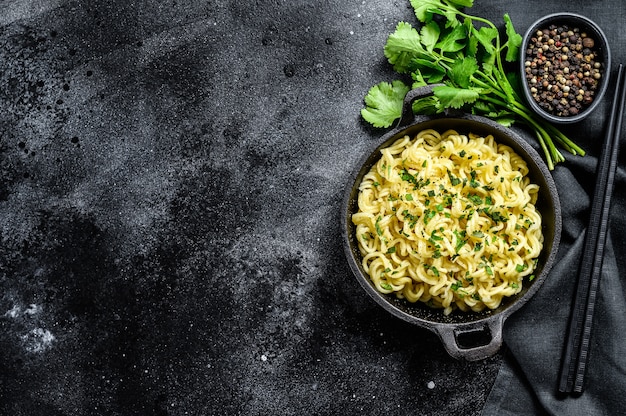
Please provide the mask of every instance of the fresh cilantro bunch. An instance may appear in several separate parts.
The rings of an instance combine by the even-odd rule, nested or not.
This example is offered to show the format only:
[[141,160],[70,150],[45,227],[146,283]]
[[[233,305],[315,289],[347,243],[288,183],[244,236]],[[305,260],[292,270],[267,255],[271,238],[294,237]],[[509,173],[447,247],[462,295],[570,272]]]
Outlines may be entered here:
[[555,143],[574,154],[584,155],[584,150],[574,143],[555,127],[532,112],[523,102],[519,90],[519,75],[515,72],[507,73],[504,68],[505,64],[518,61],[522,38],[515,30],[508,14],[503,15],[505,33],[501,34],[495,24],[486,19],[467,14],[461,9],[473,6],[473,0],[410,0],[417,19],[421,24],[419,30],[407,22],[400,22],[388,38],[384,48],[385,56],[396,72],[407,76],[407,81],[382,82],[372,87],[364,99],[366,107],[361,110],[362,117],[376,127],[389,127],[401,116],[403,99],[409,89],[431,84],[445,84],[433,88],[434,95],[416,101],[413,106],[413,112],[423,114],[437,114],[450,108],[458,109],[492,118],[507,127],[517,121],[523,122],[534,131],[545,155],[548,168],[553,169],[555,164],[565,160]]

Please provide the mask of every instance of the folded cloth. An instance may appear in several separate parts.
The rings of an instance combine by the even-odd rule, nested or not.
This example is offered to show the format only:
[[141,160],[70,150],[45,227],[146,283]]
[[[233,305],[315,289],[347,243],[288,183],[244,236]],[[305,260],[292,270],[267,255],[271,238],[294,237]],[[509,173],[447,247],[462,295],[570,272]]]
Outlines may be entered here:
[[[624,290],[626,275],[626,237],[626,199],[622,192],[626,179],[622,161],[616,175],[609,229],[599,285],[584,392],[578,396],[569,396],[558,393],[558,384],[570,313],[578,277],[578,270],[583,251],[586,226],[598,158],[586,156],[582,158],[574,158],[553,171],[560,197],[563,212],[563,232],[556,263],[542,287],[528,303],[508,319],[504,327],[505,358],[482,412],[482,416],[531,415],[626,415],[626,405],[622,402],[626,394],[626,296]],[[598,140],[602,139],[602,129],[596,129]]]

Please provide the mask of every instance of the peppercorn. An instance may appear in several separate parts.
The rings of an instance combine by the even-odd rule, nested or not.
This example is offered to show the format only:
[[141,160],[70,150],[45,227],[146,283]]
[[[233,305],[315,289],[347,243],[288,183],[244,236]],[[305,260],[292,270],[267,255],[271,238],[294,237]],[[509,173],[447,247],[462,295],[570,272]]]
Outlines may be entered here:
[[603,63],[600,59],[601,55],[594,49],[596,43],[594,39],[579,28],[553,24],[539,29],[535,32],[526,48],[525,77],[533,98],[539,106],[552,115],[565,117],[569,115],[577,115],[592,103],[602,78],[605,69]]

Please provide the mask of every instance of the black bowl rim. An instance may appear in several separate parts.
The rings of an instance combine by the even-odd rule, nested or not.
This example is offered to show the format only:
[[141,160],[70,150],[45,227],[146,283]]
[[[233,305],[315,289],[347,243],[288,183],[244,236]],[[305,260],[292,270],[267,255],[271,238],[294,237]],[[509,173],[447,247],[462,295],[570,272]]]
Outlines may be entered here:
[[[607,90],[610,82],[611,64],[611,53],[608,40],[604,32],[597,23],[585,16],[577,13],[569,12],[560,12],[546,15],[538,19],[533,23],[529,27],[525,33],[520,50],[520,82],[522,91],[527,102],[533,111],[543,118],[551,122],[558,124],[571,124],[582,120],[587,117],[594,111],[601,101]],[[558,22],[560,21],[573,21],[587,29],[592,29],[597,40],[601,42],[599,49],[602,51],[604,63],[604,73],[602,79],[602,84],[597,92],[593,102],[586,109],[575,116],[561,117],[548,113],[539,107],[530,94],[530,89],[525,79],[526,46],[532,36],[540,26],[544,25],[549,22]]]

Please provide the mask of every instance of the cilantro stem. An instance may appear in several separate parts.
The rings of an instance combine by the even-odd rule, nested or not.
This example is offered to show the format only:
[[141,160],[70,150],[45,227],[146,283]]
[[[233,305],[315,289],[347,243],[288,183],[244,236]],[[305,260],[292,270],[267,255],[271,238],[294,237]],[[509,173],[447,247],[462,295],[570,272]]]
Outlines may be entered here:
[[[524,111],[523,105],[517,102],[513,103],[503,102],[495,98],[487,96],[482,96],[483,100],[490,102],[496,105],[508,108],[520,118],[535,131],[541,147],[545,154],[548,167],[550,170],[554,169],[554,163],[558,163],[564,161],[564,157],[556,147],[551,136],[542,125],[531,116],[529,115],[528,110]],[[494,93],[504,99],[503,94],[494,91]]]
[[[534,129],[541,144],[548,162],[548,168],[553,171],[554,167],[554,163],[557,163],[565,161],[565,159],[561,152],[557,149],[550,134],[534,119],[527,113],[515,108],[511,110],[518,115],[529,125]],[[544,146],[541,139],[546,142]],[[547,146],[547,149],[544,147]]]
[[535,134],[542,149],[546,158],[546,162],[549,169],[549,170],[553,170],[554,168],[554,162],[548,149],[544,139],[542,135],[537,131],[536,130]]
[[586,151],[573,142],[557,128],[548,123],[542,123],[534,119],[528,115],[530,111],[525,105],[516,100],[512,100],[502,92],[501,92],[497,83],[490,77],[479,71],[475,73],[485,79],[487,83],[473,76],[471,78],[475,84],[489,90],[505,102],[496,101],[487,99],[487,97],[482,97],[486,100],[500,106],[505,106],[521,118],[534,129],[536,130],[537,136],[547,157],[549,152],[552,157],[557,163],[565,160],[562,154],[556,148],[553,141],[553,138],[568,151],[574,155],[584,155]]
[[572,141],[566,136],[558,129],[552,125],[546,122],[545,126],[549,133],[553,137],[572,154],[577,155],[583,156],[586,154],[585,150]]

